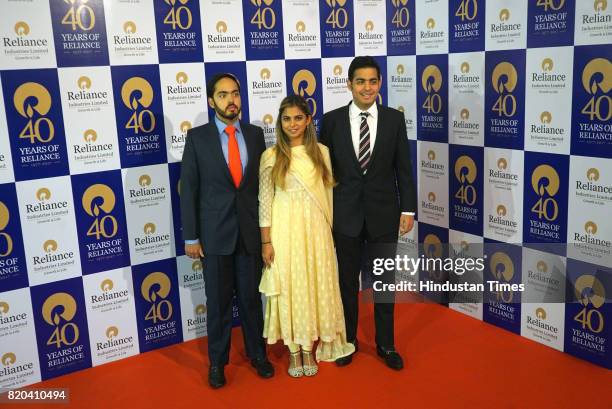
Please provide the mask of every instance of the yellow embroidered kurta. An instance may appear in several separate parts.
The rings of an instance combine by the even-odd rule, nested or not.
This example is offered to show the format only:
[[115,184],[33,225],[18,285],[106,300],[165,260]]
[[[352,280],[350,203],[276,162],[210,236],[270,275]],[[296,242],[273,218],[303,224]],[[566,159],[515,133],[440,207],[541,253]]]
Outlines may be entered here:
[[[275,155],[273,147],[266,150],[261,158],[259,203],[261,227],[271,227],[271,239],[275,254],[274,262],[270,268],[265,268],[259,290],[267,296],[264,329],[264,336],[269,344],[274,344],[281,338],[286,345],[293,343],[309,347],[317,340],[316,360],[331,361],[354,352],[354,346],[346,341],[346,332],[340,292],[336,257],[332,235],[332,189],[324,187],[321,176],[317,174],[304,146],[291,147],[292,158],[284,189],[274,185],[271,176]],[[324,157],[326,165],[331,173],[331,164],[328,150],[325,146],[319,145]]]

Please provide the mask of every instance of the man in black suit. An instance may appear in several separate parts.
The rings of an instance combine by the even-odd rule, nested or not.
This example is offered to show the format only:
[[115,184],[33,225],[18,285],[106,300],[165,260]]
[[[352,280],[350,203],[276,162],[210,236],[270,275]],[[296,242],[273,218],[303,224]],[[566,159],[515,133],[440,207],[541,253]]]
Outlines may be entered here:
[[[412,178],[409,148],[403,112],[376,104],[382,80],[379,66],[371,56],[355,57],[350,65],[348,75],[348,87],[354,98],[348,105],[326,113],[323,118],[320,139],[330,150],[334,175],[337,182],[333,195],[334,213],[333,229],[339,267],[339,278],[347,331],[347,341],[354,343],[357,351],[357,338],[359,277],[362,253],[367,252],[371,258],[394,258],[397,247],[398,225],[401,235],[409,232],[413,227],[416,204],[416,193]],[[394,294],[374,292],[374,303],[377,352],[389,367],[398,370],[403,369],[403,360],[394,347]],[[383,275],[382,282],[394,282],[394,271],[388,270]],[[347,365],[353,361],[351,355],[335,361],[340,366]]]
[[262,129],[238,120],[241,109],[240,86],[236,76],[225,73],[214,76],[207,84],[208,103],[215,112],[214,120],[205,125],[196,127],[188,131],[182,162],[181,179],[181,211],[186,255],[192,258],[201,258],[203,262],[208,318],[208,352],[210,364],[208,377],[210,386],[217,388],[225,385],[224,366],[228,363],[232,322],[232,297],[236,293],[247,355],[260,377],[267,378],[273,376],[274,370],[267,358],[263,336],[263,319],[261,299],[258,289],[262,268],[260,233],[258,219],[258,179],[260,156],[266,148]]

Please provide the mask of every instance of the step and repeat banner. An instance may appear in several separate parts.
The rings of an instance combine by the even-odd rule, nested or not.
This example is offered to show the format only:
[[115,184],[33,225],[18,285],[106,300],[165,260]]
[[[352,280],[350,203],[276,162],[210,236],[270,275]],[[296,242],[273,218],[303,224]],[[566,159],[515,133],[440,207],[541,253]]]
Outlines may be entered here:
[[[487,0],[324,0],[0,0],[0,388],[15,388],[206,335],[206,303],[201,262],[185,258],[180,233],[180,163],[187,131],[213,117],[206,107],[205,80],[220,71],[232,72],[241,80],[244,119],[263,127],[268,144],[273,142],[277,108],[283,96],[296,92],[308,99],[318,128],[323,113],[348,103],[352,97],[346,86],[348,67],[354,55],[374,55],[383,70],[381,102],[404,112],[419,196],[418,223],[404,243],[424,243],[435,253],[438,243],[464,243],[460,251],[467,252],[470,243],[513,243],[490,255],[489,274],[510,283],[520,283],[541,294],[560,294],[565,303],[518,304],[506,294],[485,302],[449,302],[449,307],[599,365],[610,367],[612,232],[612,94],[612,5],[605,0]],[[552,245],[549,252],[522,243]]]

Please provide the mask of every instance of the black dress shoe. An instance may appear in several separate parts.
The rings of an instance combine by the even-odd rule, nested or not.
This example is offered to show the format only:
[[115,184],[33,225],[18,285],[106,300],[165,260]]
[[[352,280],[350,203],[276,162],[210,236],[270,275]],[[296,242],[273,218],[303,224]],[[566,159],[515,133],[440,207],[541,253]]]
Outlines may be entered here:
[[208,381],[210,386],[214,389],[220,388],[226,384],[226,380],[224,374],[224,366],[210,366],[208,376]]
[[353,356],[358,350],[358,343],[356,339],[353,343],[354,344],[355,350],[352,354],[339,358],[335,360],[336,365],[340,367],[349,365],[352,361]]
[[251,360],[251,364],[256,370],[258,375],[263,378],[271,378],[274,374],[274,369],[272,365],[267,358],[264,357],[260,358],[256,358]]
[[395,370],[399,370],[403,369],[404,364],[402,359],[398,352],[396,351],[394,347],[383,347],[377,346],[377,354],[384,360],[386,365],[390,368]]

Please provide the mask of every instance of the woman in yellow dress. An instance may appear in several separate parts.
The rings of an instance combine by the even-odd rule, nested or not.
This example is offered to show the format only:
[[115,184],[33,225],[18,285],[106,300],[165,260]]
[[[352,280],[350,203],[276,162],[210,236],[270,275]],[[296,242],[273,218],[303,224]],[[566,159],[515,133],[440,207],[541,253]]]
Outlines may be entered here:
[[[355,352],[353,344],[346,342],[346,331],[338,279],[337,263],[332,234],[332,189],[334,184],[329,153],[326,147],[318,143],[312,117],[307,103],[300,95],[285,97],[281,104],[276,126],[276,144],[265,151],[261,157],[260,170],[259,214],[262,240],[262,255],[265,266],[259,290],[267,297],[264,327],[264,336],[270,345],[282,340],[289,350],[289,375],[295,377],[315,375],[318,370],[317,361],[332,361]],[[316,353],[313,357],[313,343],[318,340]]]

